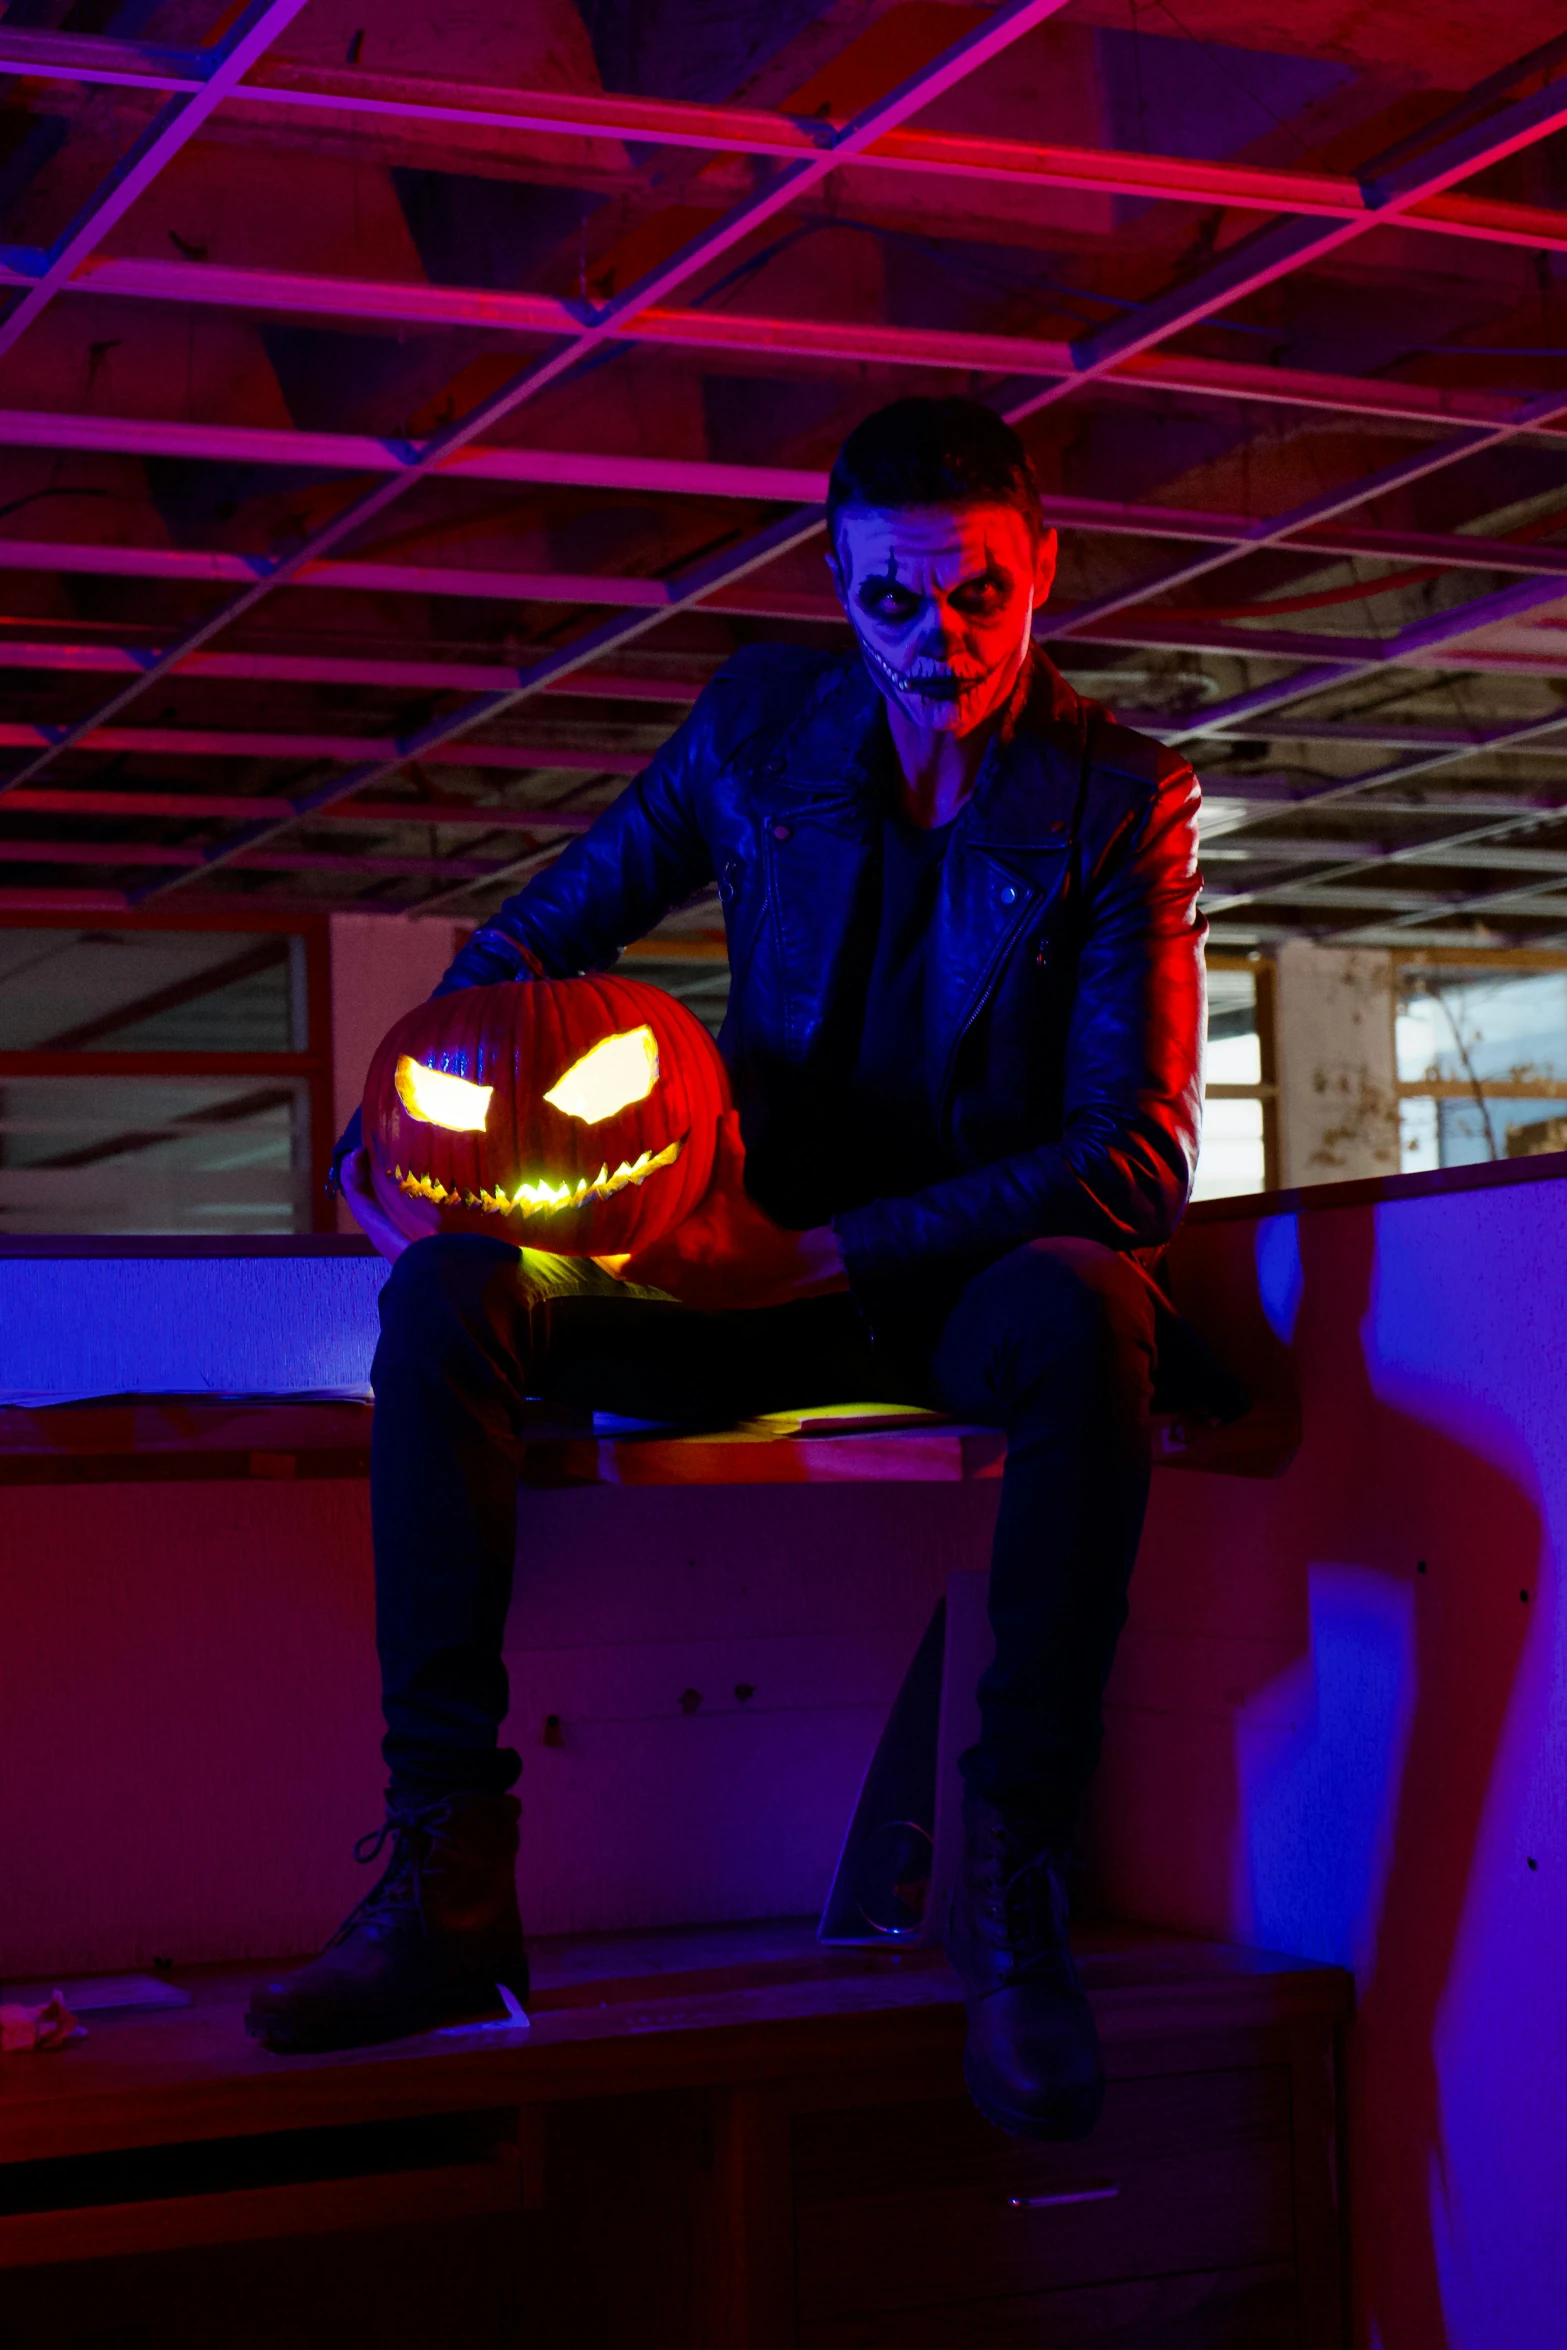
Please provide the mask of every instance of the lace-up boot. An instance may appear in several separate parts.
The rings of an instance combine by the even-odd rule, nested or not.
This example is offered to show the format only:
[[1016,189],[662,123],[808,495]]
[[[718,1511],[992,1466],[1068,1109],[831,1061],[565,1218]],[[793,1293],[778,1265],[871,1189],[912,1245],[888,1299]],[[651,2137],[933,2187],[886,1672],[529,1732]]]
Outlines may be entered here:
[[356,1843],[355,1858],[368,1866],[391,1841],[391,1857],[381,1877],[311,1964],[299,1971],[253,1987],[246,2030],[282,2053],[353,2047],[415,2034],[452,2018],[494,2007],[500,1983],[525,2002],[529,1976],[514,1885],[520,1805],[513,1795],[470,1792],[415,1810],[390,1813],[382,1828]]
[[962,1984],[969,2022],[963,2072],[973,2100],[987,2120],[1015,2134],[1044,2139],[1079,2139],[1094,2129],[1105,2087],[1097,2031],[1067,1943],[1067,1903],[1060,1850],[1034,1822],[969,1793],[964,1800],[964,1854],[948,1922],[945,1950]]

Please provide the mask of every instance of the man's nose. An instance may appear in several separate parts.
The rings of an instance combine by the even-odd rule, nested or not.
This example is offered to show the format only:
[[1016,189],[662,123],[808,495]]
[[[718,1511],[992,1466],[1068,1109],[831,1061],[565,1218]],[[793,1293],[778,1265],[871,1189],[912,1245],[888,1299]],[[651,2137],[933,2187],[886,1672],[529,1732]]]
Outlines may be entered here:
[[957,616],[944,608],[938,603],[933,606],[918,649],[921,656],[933,658],[945,658],[961,648],[963,637],[962,625]]

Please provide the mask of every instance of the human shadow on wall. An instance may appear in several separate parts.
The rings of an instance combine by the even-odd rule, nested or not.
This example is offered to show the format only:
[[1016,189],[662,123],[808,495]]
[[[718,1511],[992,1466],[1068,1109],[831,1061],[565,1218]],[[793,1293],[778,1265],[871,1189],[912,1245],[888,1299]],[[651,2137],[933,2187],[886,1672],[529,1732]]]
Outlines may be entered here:
[[1486,1801],[1534,1601],[1544,1541],[1532,1497],[1489,1459],[1380,1397],[1372,1373],[1376,1214],[1368,1206],[1299,1216],[1300,1278],[1293,1344],[1303,1399],[1305,1441],[1271,1525],[1280,1540],[1265,1563],[1300,1604],[1307,1638],[1300,1674],[1297,1737],[1240,1734],[1236,1825],[1250,1876],[1256,1940],[1278,1940],[1281,1922],[1294,1929],[1282,1946],[1353,1953],[1358,1979],[1349,2097],[1356,2339],[1389,2350],[1441,2350],[1448,2341],[1432,2210],[1448,2173],[1434,2041],[1461,1930]]

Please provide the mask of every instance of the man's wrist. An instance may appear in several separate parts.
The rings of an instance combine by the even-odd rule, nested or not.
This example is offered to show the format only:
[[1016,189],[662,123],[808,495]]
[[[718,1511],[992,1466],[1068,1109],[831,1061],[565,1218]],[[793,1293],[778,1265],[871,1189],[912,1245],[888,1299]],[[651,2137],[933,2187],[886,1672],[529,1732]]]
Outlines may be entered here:
[[800,1251],[807,1279],[823,1281],[844,1278],[846,1270],[837,1234],[831,1223],[805,1231],[800,1237]]

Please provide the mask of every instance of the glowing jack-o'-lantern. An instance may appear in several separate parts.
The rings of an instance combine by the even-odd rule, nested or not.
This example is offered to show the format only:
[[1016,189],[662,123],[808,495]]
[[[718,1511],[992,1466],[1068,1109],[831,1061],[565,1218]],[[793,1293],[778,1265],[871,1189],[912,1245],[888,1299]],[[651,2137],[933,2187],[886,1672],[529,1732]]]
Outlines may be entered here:
[[612,975],[470,988],[432,1000],[400,1019],[376,1051],[364,1093],[364,1138],[385,1175],[409,1196],[437,1204],[443,1229],[484,1232],[566,1256],[617,1256],[646,1247],[676,1227],[704,1197],[713,1174],[718,1122],[730,1102],[725,1068],[707,1031],[679,1002],[654,987]]

